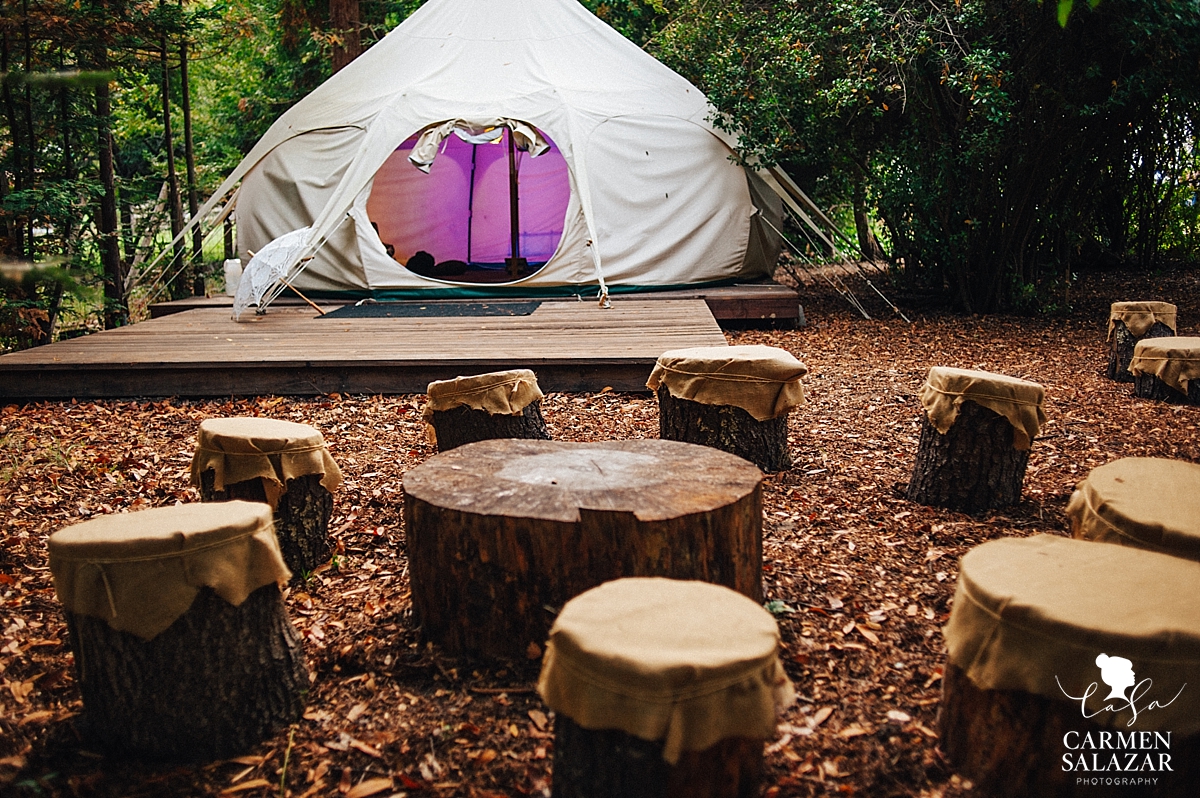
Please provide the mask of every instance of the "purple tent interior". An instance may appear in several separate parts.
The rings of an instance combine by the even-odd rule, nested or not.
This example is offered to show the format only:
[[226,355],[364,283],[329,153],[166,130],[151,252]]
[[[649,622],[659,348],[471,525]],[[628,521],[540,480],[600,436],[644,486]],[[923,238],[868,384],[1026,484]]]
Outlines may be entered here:
[[[415,135],[397,148],[377,173],[367,204],[367,215],[377,227],[381,241],[394,247],[393,258],[403,265],[420,249],[431,254],[437,263],[453,260],[465,262],[469,271],[454,281],[504,281],[506,260],[512,256],[510,216],[509,132],[506,128],[495,142],[472,144],[455,135],[446,136],[427,175],[407,160],[417,140]],[[570,195],[570,180],[566,163],[557,147],[547,138],[551,148],[536,158],[518,150],[513,155],[518,177],[519,254],[536,271],[552,257],[561,238]]]

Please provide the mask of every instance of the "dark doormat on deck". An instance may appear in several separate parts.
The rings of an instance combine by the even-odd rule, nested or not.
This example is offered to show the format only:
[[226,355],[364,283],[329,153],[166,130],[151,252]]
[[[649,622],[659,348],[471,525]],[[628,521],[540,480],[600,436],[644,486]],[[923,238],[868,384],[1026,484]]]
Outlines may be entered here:
[[326,313],[323,318],[345,319],[349,318],[414,317],[465,317],[488,316],[529,316],[542,304],[540,300],[525,301],[485,302],[370,302],[359,305],[348,305]]

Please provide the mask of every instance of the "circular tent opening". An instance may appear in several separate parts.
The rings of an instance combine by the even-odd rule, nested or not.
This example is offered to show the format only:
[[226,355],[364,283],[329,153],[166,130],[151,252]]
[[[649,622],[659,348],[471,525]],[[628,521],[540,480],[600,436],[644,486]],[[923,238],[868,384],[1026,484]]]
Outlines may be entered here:
[[[367,203],[367,214],[391,258],[423,277],[458,283],[506,283],[537,273],[553,255],[562,236],[570,192],[569,169],[560,151],[545,134],[541,136],[551,147],[537,157],[510,145],[511,130],[501,126],[476,137],[457,129],[443,140],[427,174],[408,160],[419,138],[414,135],[395,150],[376,174]],[[513,204],[517,208],[516,250],[514,254]]]

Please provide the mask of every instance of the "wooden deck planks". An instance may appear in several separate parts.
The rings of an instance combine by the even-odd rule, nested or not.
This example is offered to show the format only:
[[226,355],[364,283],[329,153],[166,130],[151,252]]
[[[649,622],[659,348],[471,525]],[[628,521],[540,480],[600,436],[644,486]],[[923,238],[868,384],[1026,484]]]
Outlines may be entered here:
[[[641,292],[634,294],[613,294],[615,304],[630,301],[667,301],[687,299],[703,299],[717,321],[752,321],[773,320],[783,323],[800,323],[803,317],[798,292],[792,288],[771,281],[723,286],[673,289],[669,291]],[[231,307],[232,297],[219,295],[211,297],[193,297],[155,304],[150,307],[151,317],[155,318],[196,308]],[[465,302],[488,302],[496,304],[520,299],[516,297],[495,297],[466,300],[418,300],[423,304]],[[298,298],[283,297],[275,303],[276,308],[282,303],[290,305],[302,305]],[[324,306],[333,306],[341,303],[323,301],[318,303]]]
[[281,394],[423,392],[430,380],[521,366],[535,369],[546,390],[641,390],[657,356],[667,349],[725,344],[725,339],[703,300],[622,300],[603,310],[593,302],[546,301],[529,316],[320,319],[308,308],[274,308],[264,316],[233,322],[227,308],[199,309],[0,357],[0,399],[12,400],[154,396],[211,396]]

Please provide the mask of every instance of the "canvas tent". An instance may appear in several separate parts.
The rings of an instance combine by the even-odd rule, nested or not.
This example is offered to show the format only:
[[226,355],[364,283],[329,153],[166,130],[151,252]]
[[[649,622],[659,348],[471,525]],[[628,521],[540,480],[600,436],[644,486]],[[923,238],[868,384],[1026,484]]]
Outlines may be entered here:
[[[488,295],[506,291],[530,295],[661,288],[767,276],[778,254],[779,200],[757,175],[730,162],[731,140],[706,121],[712,109],[700,91],[596,18],[575,0],[430,0],[396,29],[279,118],[216,193],[222,197],[237,185],[237,246],[242,261],[282,234],[310,225],[310,258],[290,282],[301,291],[383,297]],[[418,250],[477,269],[498,268],[511,256],[509,166],[516,172],[520,255],[531,261],[527,274],[514,278],[502,271],[489,284],[417,274],[404,266]],[[511,137],[519,145],[512,156],[503,145]]]

